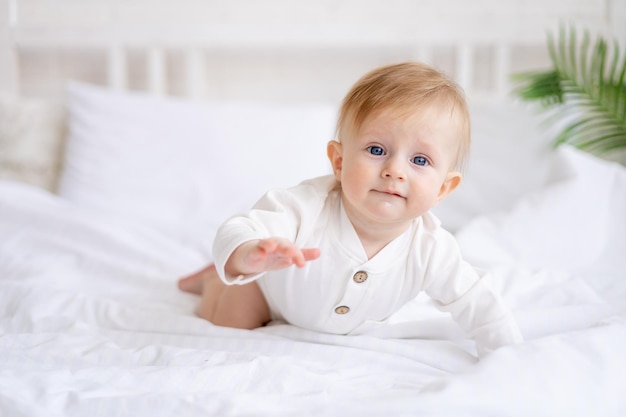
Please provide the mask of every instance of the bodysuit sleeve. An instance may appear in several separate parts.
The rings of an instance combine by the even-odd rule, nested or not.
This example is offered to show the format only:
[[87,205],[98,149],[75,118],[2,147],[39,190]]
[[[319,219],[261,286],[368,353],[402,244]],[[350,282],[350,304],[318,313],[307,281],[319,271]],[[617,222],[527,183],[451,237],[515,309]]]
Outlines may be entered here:
[[296,187],[273,190],[264,195],[254,206],[251,210],[231,218],[221,225],[216,234],[213,246],[213,258],[219,277],[227,284],[245,284],[258,278],[263,274],[230,276],[225,273],[225,265],[230,256],[236,248],[247,241],[272,237],[283,237],[295,242],[299,234],[304,233],[322,206],[326,195],[332,184],[332,178],[322,178],[306,181]]
[[439,309],[450,313],[455,321],[464,329],[467,335],[475,340],[478,355],[481,357],[502,346],[519,343],[523,340],[522,334],[512,313],[500,296],[489,284],[486,273],[475,268],[462,259],[459,249],[453,237],[443,230],[430,252],[424,287],[425,292],[432,298]]

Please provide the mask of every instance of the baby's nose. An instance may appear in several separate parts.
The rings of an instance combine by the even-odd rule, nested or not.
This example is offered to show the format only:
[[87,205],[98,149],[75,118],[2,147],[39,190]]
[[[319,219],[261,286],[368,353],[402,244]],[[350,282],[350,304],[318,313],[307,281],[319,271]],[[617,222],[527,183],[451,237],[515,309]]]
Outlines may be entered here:
[[399,161],[390,158],[384,168],[382,174],[383,177],[387,179],[406,180],[406,175],[403,164]]

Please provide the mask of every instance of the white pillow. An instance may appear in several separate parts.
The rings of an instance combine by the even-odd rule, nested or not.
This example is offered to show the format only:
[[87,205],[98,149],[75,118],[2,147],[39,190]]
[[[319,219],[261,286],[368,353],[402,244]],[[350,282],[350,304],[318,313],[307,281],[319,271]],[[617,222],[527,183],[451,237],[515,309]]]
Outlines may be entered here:
[[69,113],[69,135],[64,170],[61,176],[59,194],[76,204],[122,220],[149,225],[176,239],[190,243],[201,242],[209,253],[216,228],[229,216],[252,205],[267,189],[294,185],[304,179],[332,172],[326,157],[326,143],[333,137],[336,112],[333,106],[320,104],[284,106],[236,102],[203,102],[153,96],[137,93],[114,92],[104,88],[73,82],[67,86],[67,101]]
[[472,140],[470,155],[461,184],[456,190],[433,210],[440,218],[444,226],[451,231],[456,231],[477,216],[493,212],[497,212],[511,208],[520,197],[540,187],[544,182],[552,152],[550,143],[554,135],[554,128],[548,129],[541,125],[543,118],[535,112],[534,107],[527,104],[505,99],[484,102],[475,101],[469,103],[470,108]]
[[626,265],[626,216],[626,168],[614,162],[609,162],[568,146],[560,146],[551,159],[549,171],[545,185],[520,199],[510,210],[478,217],[457,233],[457,237],[466,257],[476,265],[486,267],[494,263],[510,263],[527,265],[532,268],[549,268],[579,273],[584,268],[595,265],[591,270],[598,275],[608,271],[623,276]]

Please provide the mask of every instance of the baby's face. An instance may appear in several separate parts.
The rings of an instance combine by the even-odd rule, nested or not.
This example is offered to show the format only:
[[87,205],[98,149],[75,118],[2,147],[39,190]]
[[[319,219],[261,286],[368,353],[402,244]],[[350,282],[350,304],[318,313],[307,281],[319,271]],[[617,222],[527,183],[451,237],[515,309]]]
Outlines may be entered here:
[[342,186],[344,204],[349,217],[358,216],[359,221],[380,224],[404,225],[433,207],[455,188],[460,180],[460,174],[453,171],[462,130],[460,119],[448,110],[434,105],[401,117],[391,110],[384,110],[369,117],[357,132],[342,140],[341,148],[342,160],[340,169],[334,171]]

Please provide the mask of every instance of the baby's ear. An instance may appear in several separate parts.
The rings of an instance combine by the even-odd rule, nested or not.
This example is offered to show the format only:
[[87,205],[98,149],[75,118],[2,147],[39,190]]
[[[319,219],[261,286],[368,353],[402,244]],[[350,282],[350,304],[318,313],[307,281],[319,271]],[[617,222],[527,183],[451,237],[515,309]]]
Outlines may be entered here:
[[462,174],[457,171],[450,171],[447,175],[445,180],[440,189],[437,200],[439,202],[446,198],[450,193],[456,189],[461,182],[462,178]]
[[331,140],[327,146],[327,155],[331,164],[333,171],[337,180],[340,180],[340,175],[342,168],[342,163],[343,159],[342,154],[342,145],[339,141]]

